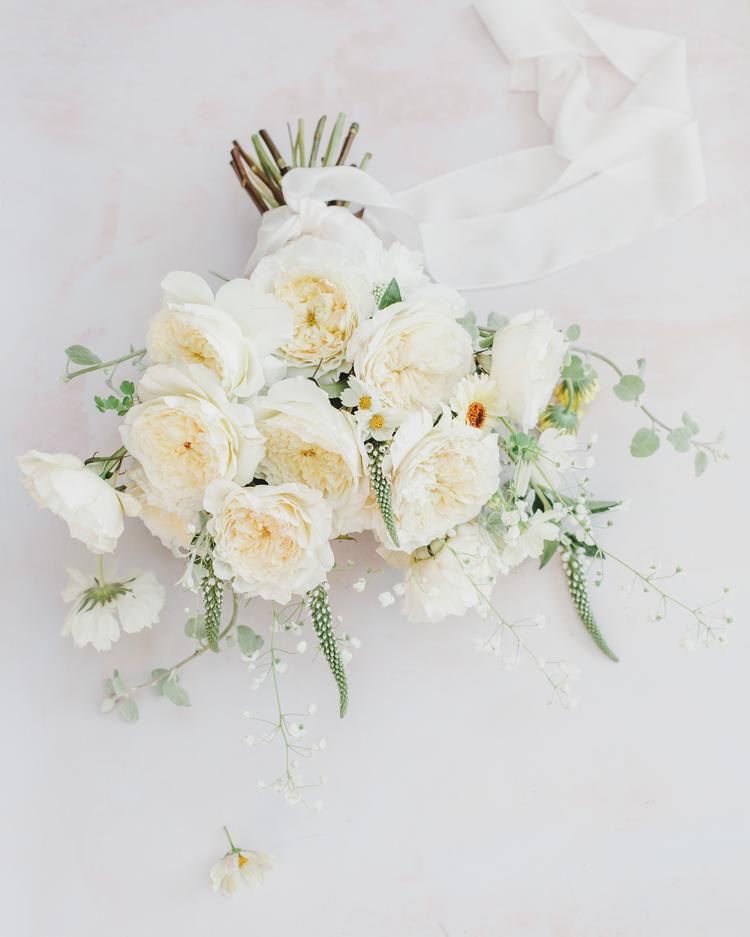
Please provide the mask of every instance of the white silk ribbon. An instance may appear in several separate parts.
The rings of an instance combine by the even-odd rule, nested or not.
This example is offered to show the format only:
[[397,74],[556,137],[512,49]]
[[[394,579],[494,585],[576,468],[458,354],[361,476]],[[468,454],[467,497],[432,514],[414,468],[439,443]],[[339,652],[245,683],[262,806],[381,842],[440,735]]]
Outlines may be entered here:
[[[699,139],[687,85],[685,40],[674,35],[629,27],[574,10],[566,0],[479,0],[476,7],[488,30],[512,66],[511,79],[514,89],[537,92],[537,112],[553,134],[551,143],[506,154],[427,181],[394,196],[369,175],[351,167],[291,170],[282,179],[287,206],[265,214],[249,269],[267,251],[312,227],[308,220],[322,200],[347,200],[366,207],[366,219],[381,235],[423,249],[428,270],[437,281],[463,289],[502,286],[532,280],[626,242],[703,204],[706,194]],[[587,61],[596,58],[606,59],[634,85],[622,102],[599,112],[589,104],[593,83]]]

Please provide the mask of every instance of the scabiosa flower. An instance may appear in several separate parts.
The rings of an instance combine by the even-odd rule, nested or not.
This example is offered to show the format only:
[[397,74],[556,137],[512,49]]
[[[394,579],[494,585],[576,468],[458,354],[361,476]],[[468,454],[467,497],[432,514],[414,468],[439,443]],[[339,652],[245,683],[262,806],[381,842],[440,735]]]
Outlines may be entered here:
[[220,891],[223,895],[230,896],[236,894],[241,882],[249,887],[263,884],[265,875],[274,865],[272,857],[262,851],[243,849],[235,846],[225,826],[225,832],[230,844],[230,849],[224,856],[212,866],[210,873],[211,885],[214,891]]
[[133,574],[123,581],[106,582],[100,569],[98,576],[91,576],[74,569],[68,569],[69,583],[62,592],[62,598],[73,605],[66,617],[61,634],[72,637],[75,646],[82,647],[91,644],[99,651],[107,651],[119,638],[121,630],[127,633],[135,633],[155,623],[164,604],[164,589],[151,572]]
[[459,382],[454,395],[450,402],[452,411],[466,424],[484,433],[491,431],[498,423],[500,418],[504,413],[504,409],[498,388],[494,380],[487,375],[473,374],[465,377]]

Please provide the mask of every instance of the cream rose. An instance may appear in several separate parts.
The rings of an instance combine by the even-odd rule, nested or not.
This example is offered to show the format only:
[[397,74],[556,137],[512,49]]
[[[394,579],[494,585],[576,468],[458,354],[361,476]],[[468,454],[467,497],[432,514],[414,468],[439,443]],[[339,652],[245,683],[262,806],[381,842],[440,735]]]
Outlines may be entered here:
[[137,502],[127,494],[116,491],[114,487],[90,469],[76,456],[64,453],[52,454],[32,450],[17,460],[24,477],[23,484],[40,507],[46,507],[67,523],[71,536],[81,541],[95,554],[104,554],[113,552],[124,529],[124,515],[133,516],[139,512]]
[[[394,521],[402,550],[410,552],[444,536],[448,530],[474,518],[498,487],[500,470],[499,450],[495,436],[484,436],[461,421],[451,419],[449,412],[445,411],[439,422],[433,427],[430,414],[423,410],[409,417],[398,430],[388,454],[383,463],[384,472],[390,481]],[[380,525],[378,531],[384,543],[390,542]]]
[[184,272],[172,272],[161,283],[164,293],[163,308],[152,318],[147,332],[146,345],[150,360],[158,365],[183,362],[203,365],[214,373],[227,394],[248,397],[260,390],[265,382],[263,362],[272,352],[292,336],[291,315],[287,307],[254,288],[244,279],[232,280],[220,288],[215,297],[205,280],[195,274]]
[[289,602],[292,595],[302,595],[321,582],[335,561],[329,542],[332,531],[330,509],[320,493],[302,484],[264,485],[245,488],[231,482],[216,481],[207,488],[204,507],[211,515],[207,528],[214,541],[214,570],[220,578],[233,581],[233,588],[237,592],[283,603]]
[[291,340],[280,345],[278,352],[293,367],[302,369],[301,373],[312,373],[336,375],[350,363],[349,343],[359,324],[372,314],[375,308],[372,286],[344,246],[306,234],[261,260],[250,277],[250,284],[286,305],[293,314],[293,332]]
[[471,337],[457,321],[462,302],[457,293],[456,303],[450,302],[445,291],[436,293],[426,287],[425,298],[394,304],[376,313],[371,319],[360,326],[353,342],[354,372],[361,381],[374,388],[384,406],[405,415],[423,407],[435,416],[450,399],[460,379],[475,369]]
[[491,377],[497,386],[501,405],[510,417],[524,429],[534,426],[542,410],[546,405],[559,378],[567,348],[567,342],[562,333],[556,329],[549,315],[544,310],[533,310],[516,316],[495,334],[492,351]]
[[177,555],[191,545],[199,520],[199,509],[185,502],[168,502],[150,485],[141,466],[136,463],[132,468],[121,477],[128,493],[136,500],[139,506],[139,517],[151,534],[158,538],[165,547]]
[[454,535],[417,550],[410,555],[380,550],[390,564],[404,569],[404,588],[401,608],[408,619],[417,622],[438,622],[450,615],[463,616],[468,609],[475,609],[484,617],[488,611],[488,603],[498,575],[508,571],[491,537],[479,523],[474,521],[457,526]]
[[183,514],[200,509],[207,485],[218,479],[234,480],[243,484],[251,480],[264,451],[264,441],[256,426],[249,406],[229,402],[214,374],[201,365],[184,365],[180,367],[156,365],[146,371],[137,390],[143,402],[130,410],[120,430],[124,445],[140,464],[149,486],[165,509]]
[[355,418],[345,411],[333,408],[326,393],[309,380],[299,377],[289,378],[274,385],[265,396],[257,398],[253,405],[257,427],[266,439],[265,455],[256,471],[257,476],[272,484],[299,482],[321,492],[332,509],[335,533],[340,534],[362,529],[363,519],[362,512],[369,493],[369,480],[366,468],[366,456]]

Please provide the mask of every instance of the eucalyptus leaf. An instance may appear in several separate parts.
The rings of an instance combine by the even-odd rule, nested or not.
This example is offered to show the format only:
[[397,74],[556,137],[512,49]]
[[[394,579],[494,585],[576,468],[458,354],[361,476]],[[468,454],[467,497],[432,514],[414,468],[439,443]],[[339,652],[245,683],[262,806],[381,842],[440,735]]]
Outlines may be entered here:
[[708,454],[702,449],[696,452],[694,463],[694,471],[696,476],[702,475],[706,470],[708,466]]
[[117,703],[117,708],[120,715],[126,722],[136,722],[139,717],[138,707],[135,701],[129,697],[121,697]]
[[164,696],[176,705],[189,707],[191,705],[188,693],[185,690],[177,681],[176,677],[164,680],[163,687]]
[[384,309],[391,305],[402,301],[402,298],[398,284],[394,277],[389,283],[385,289],[378,305],[378,309]]
[[164,694],[164,682],[169,675],[170,671],[164,668],[157,668],[151,671],[151,678],[159,682],[156,682],[153,687],[154,691],[160,696]]
[[200,613],[190,617],[186,623],[184,629],[186,635],[200,641],[205,640],[206,636],[205,617]]
[[329,398],[336,399],[334,398],[339,398],[347,386],[347,380],[340,380],[332,383],[319,383],[318,386],[325,391]]
[[488,317],[488,327],[492,329],[499,330],[505,327],[508,323],[508,318],[495,312],[491,312]]
[[666,437],[676,451],[685,453],[689,451],[691,447],[690,438],[690,431],[685,427],[680,427],[670,431]]
[[686,411],[682,416],[682,422],[689,435],[692,436],[696,435],[700,429],[699,425],[695,422],[689,414]]
[[574,341],[578,340],[580,338],[581,330],[579,325],[573,323],[566,331],[566,336],[569,340]]
[[660,443],[660,439],[657,433],[651,428],[641,428],[635,434],[631,441],[630,448],[631,455],[638,458],[648,457],[658,450]]
[[114,708],[116,701],[114,697],[108,695],[100,704],[99,709],[100,713],[105,714],[109,712]]
[[544,548],[540,558],[539,567],[540,570],[546,566],[554,555],[559,546],[559,540],[548,540],[544,542]]
[[479,331],[477,326],[476,315],[470,310],[466,315],[456,320],[467,332],[471,338],[473,343],[478,343],[480,339]]
[[645,389],[645,384],[642,378],[637,375],[624,375],[613,389],[615,394],[620,400],[627,401],[631,401],[635,400],[642,394]]
[[579,382],[583,380],[585,376],[585,371],[582,360],[578,355],[572,355],[568,364],[563,368],[561,377],[565,380],[569,380],[575,382]]
[[65,353],[68,359],[75,364],[86,365],[93,365],[101,363],[101,359],[89,349],[84,346],[75,344],[65,349]]
[[237,639],[240,650],[243,656],[250,656],[262,647],[264,642],[262,637],[249,627],[244,625],[239,625],[237,629]]
[[594,514],[601,513],[614,509],[622,503],[619,501],[593,500],[587,502],[587,507],[590,513]]
[[126,694],[127,688],[118,671],[114,669],[111,681],[111,685],[115,694]]

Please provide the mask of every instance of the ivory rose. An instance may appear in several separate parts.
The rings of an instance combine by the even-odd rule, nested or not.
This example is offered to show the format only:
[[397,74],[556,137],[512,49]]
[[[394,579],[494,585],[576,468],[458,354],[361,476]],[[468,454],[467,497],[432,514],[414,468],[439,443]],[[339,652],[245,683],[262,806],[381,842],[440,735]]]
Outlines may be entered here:
[[214,298],[213,292],[203,278],[195,274],[184,272],[172,272],[161,283],[164,294],[163,307],[151,320],[147,333],[146,346],[150,360],[155,364],[194,363],[203,365],[214,373],[227,394],[248,397],[260,390],[265,382],[264,363],[276,348],[291,337],[292,328],[291,315],[288,308],[270,296],[255,289],[244,279],[234,279],[221,287]]
[[251,480],[264,451],[264,440],[256,427],[250,407],[229,402],[214,373],[200,365],[184,365],[180,367],[156,365],[146,371],[137,390],[143,402],[129,411],[120,430],[124,445],[140,464],[148,484],[164,507],[183,513],[200,509],[207,484],[218,479],[235,480],[243,484]]
[[350,362],[349,343],[359,324],[370,316],[375,308],[372,284],[342,245],[305,234],[260,261],[250,277],[251,285],[286,305],[293,314],[293,333],[291,339],[279,346],[278,352],[290,366],[301,369],[300,373],[337,376]]
[[207,528],[214,541],[214,570],[220,578],[232,581],[235,592],[284,603],[289,602],[292,595],[303,595],[321,582],[335,562],[329,541],[332,532],[330,509],[320,493],[302,484],[265,485],[242,487],[229,481],[215,481],[206,491],[204,507],[211,515]]
[[362,529],[362,512],[369,493],[369,480],[365,465],[365,453],[355,418],[345,411],[333,407],[326,393],[305,378],[297,377],[284,380],[274,385],[265,396],[257,398],[253,406],[257,427],[266,439],[265,454],[255,473],[270,483],[299,482],[321,492],[332,509],[335,534],[340,534]]
[[497,387],[501,405],[510,417],[524,429],[534,426],[542,410],[546,405],[559,378],[567,348],[567,342],[562,333],[556,329],[549,315],[544,310],[534,310],[514,316],[508,324],[497,332],[493,341],[491,370],[490,375]]
[[410,413],[425,407],[433,416],[440,412],[441,406],[449,401],[459,381],[475,368],[471,338],[457,320],[462,306],[449,301],[446,292],[434,293],[427,287],[426,298],[393,304],[380,311],[359,327],[353,343],[354,372],[359,380],[374,388],[384,406],[400,413],[403,418]]
[[[500,468],[499,451],[496,436],[484,436],[461,421],[452,419],[447,409],[434,427],[429,412],[422,410],[409,417],[396,432],[392,446],[383,463],[384,472],[390,481],[394,522],[402,550],[410,552],[444,536],[448,530],[474,518],[498,487]],[[380,526],[381,539],[386,543],[390,541]]]
[[67,523],[71,536],[81,541],[95,554],[104,554],[113,552],[124,529],[124,515],[133,516],[139,512],[137,502],[127,494],[116,491],[114,487],[90,469],[76,456],[64,453],[52,454],[32,450],[17,460],[24,477],[23,484],[39,506],[48,508]]

